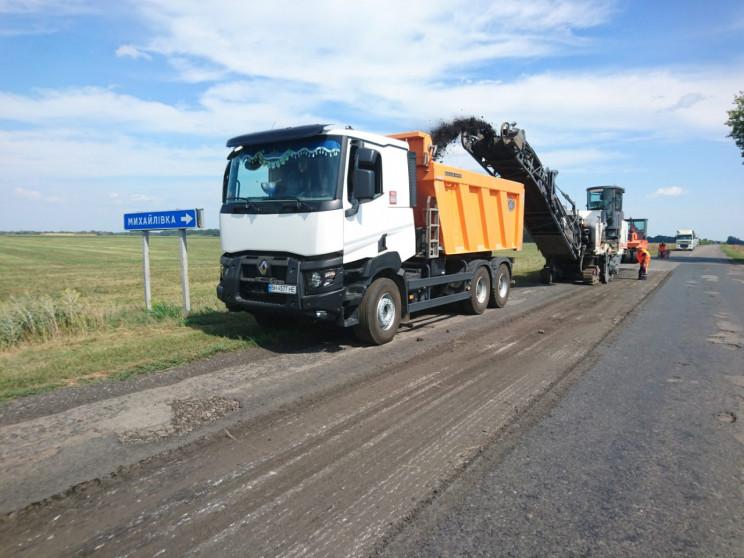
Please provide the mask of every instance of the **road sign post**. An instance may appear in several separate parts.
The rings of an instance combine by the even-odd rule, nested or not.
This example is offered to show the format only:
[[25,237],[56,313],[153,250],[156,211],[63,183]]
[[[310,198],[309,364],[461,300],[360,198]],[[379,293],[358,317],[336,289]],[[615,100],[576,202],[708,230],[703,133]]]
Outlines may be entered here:
[[181,265],[182,288],[184,309],[187,313],[191,311],[188,277],[188,263],[187,254],[186,233],[186,229],[179,229],[179,249]]
[[143,273],[145,296],[145,303],[148,311],[152,311],[151,298],[150,269],[149,262],[149,231],[142,231],[143,245]]
[[149,260],[149,231],[154,230],[170,230],[177,229],[179,233],[179,251],[180,255],[183,299],[184,311],[188,313],[191,309],[188,279],[188,264],[186,234],[186,229],[203,228],[203,209],[182,210],[136,213],[124,215],[124,230],[129,231],[142,230],[143,240],[143,269],[146,309],[152,311],[151,298],[150,271]]

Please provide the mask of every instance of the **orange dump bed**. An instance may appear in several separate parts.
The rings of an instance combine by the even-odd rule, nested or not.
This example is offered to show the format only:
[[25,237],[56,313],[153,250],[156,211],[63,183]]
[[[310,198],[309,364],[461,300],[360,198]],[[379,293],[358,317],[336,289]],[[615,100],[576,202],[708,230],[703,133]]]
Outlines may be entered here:
[[426,227],[427,198],[434,197],[439,211],[440,245],[448,255],[508,249],[522,250],[524,211],[524,186],[516,182],[456,168],[431,161],[431,136],[420,131],[390,136],[408,142],[410,149],[417,154],[417,204],[414,210],[415,227]]

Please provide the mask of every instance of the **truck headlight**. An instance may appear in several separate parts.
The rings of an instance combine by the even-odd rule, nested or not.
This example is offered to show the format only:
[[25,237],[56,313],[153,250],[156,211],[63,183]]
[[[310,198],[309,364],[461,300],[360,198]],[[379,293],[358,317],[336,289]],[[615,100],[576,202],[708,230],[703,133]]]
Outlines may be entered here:
[[333,285],[336,279],[337,274],[337,270],[333,269],[322,271],[316,271],[306,274],[307,284],[313,289],[319,289]]

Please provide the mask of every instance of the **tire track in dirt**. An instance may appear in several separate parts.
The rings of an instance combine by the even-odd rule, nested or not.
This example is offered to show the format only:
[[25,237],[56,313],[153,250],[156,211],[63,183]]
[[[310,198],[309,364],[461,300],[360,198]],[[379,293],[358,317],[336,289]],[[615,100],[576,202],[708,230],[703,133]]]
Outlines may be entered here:
[[16,555],[74,554],[100,552],[108,556],[208,556],[283,555],[287,556],[366,555],[452,479],[490,443],[586,356],[663,278],[659,273],[654,281],[618,280],[609,285],[584,288],[500,327],[447,343],[406,363],[387,362],[379,375],[343,386],[231,429],[230,436],[215,437],[147,462],[33,510],[12,515],[0,524],[0,535]]

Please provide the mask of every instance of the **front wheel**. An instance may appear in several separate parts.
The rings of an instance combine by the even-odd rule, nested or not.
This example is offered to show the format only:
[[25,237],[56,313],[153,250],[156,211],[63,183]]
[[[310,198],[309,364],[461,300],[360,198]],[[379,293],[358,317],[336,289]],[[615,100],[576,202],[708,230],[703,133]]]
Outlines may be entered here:
[[399,291],[394,281],[387,278],[381,278],[374,281],[366,291],[358,310],[359,316],[359,323],[353,327],[356,338],[365,343],[381,345],[391,341],[397,332],[400,322],[401,301]]
[[505,306],[508,300],[510,292],[511,277],[509,268],[507,264],[501,263],[498,268],[494,279],[489,302],[489,307],[501,308]]

